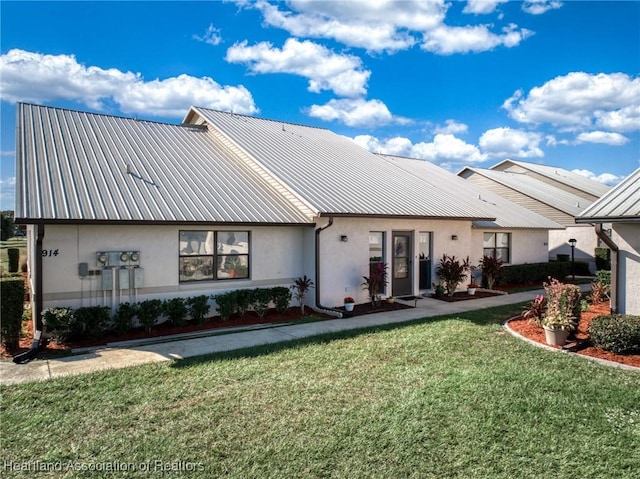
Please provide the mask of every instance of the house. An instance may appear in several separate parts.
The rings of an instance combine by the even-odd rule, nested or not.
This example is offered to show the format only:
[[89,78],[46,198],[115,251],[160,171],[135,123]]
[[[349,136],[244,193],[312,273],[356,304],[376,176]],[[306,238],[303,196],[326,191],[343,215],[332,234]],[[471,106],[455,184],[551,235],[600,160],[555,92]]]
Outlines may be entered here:
[[[53,306],[117,305],[125,301],[218,293],[233,289],[288,285],[303,274],[315,279],[313,305],[319,309],[339,306],[346,294],[366,302],[361,280],[372,267],[385,262],[389,267],[389,283],[383,295],[413,295],[430,288],[434,267],[431,258],[447,255],[480,257],[481,246],[476,227],[498,232],[509,224],[497,222],[496,211],[481,194],[461,194],[444,181],[431,181],[398,166],[397,162],[371,153],[349,139],[324,129],[194,107],[189,108],[182,124],[169,124],[20,103],[17,107],[17,154],[16,221],[28,225],[29,271],[37,310]],[[515,229],[526,226],[521,222],[510,231],[509,254],[515,260],[539,257],[546,231],[559,225],[531,215],[533,239],[515,237]],[[495,237],[494,252],[504,247],[502,237]],[[505,205],[500,217],[514,216]]]
[[564,226],[565,230],[555,230],[549,232],[549,258],[554,259],[559,255],[569,256],[572,252],[569,240],[576,239],[576,245],[574,253],[576,261],[588,262],[591,270],[595,270],[595,248],[602,246],[592,226],[576,223],[576,218],[600,196],[608,191],[608,187],[597,182],[560,168],[509,160],[506,160],[488,169],[469,167],[462,169],[458,175],[485,189],[501,196]]
[[[616,186],[585,210],[575,221],[580,224],[595,224],[599,237],[612,249],[612,287],[611,310],[623,314],[640,315],[640,296],[637,292],[640,288],[640,168],[632,173]],[[611,235],[609,236],[603,227],[604,223],[611,223]]]

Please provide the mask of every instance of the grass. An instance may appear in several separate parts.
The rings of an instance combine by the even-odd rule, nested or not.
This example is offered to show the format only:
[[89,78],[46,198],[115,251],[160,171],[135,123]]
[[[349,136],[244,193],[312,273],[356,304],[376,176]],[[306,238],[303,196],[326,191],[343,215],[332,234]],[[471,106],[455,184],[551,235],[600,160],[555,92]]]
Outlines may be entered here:
[[[405,325],[329,335],[301,341],[185,360],[33,383],[3,387],[0,432],[5,475],[8,465],[33,461],[52,466],[63,465],[62,471],[38,473],[38,477],[77,477],[390,478],[463,478],[636,477],[640,466],[640,374],[606,367],[579,358],[535,348],[502,332],[501,321],[522,311],[521,304],[419,321]],[[127,473],[83,472],[82,468],[128,467]],[[10,477],[32,477],[33,473],[13,469]],[[162,468],[175,469],[169,475]]]

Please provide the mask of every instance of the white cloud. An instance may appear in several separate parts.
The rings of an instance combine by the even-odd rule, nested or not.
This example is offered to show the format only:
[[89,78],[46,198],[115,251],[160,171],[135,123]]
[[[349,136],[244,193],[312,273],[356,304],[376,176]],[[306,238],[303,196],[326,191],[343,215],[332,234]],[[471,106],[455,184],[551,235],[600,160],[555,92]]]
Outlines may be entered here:
[[557,9],[562,7],[562,2],[555,0],[525,0],[522,5],[522,10],[526,12],[533,15],[538,15],[543,14],[552,9]]
[[210,44],[214,46],[218,45],[222,42],[222,38],[220,34],[220,29],[216,28],[213,24],[210,24],[205,32],[202,36],[197,35],[193,34],[193,38],[199,41]]
[[13,210],[15,207],[15,191],[16,177],[7,177],[0,180],[0,210]]
[[496,9],[498,5],[502,3],[505,3],[509,0],[467,0],[467,4],[463,11],[464,13],[483,14],[487,14],[492,13]]
[[309,91],[318,92],[325,90],[330,90],[341,96],[352,97],[366,94],[366,85],[370,75],[369,71],[361,69],[361,61],[357,56],[335,54],[328,49],[310,41],[299,41],[290,37],[285,43],[282,49],[275,48],[270,42],[262,42],[249,47],[246,41],[236,44],[227,50],[226,62],[247,64],[253,73],[288,73],[298,75],[309,79]]
[[106,110],[108,102],[115,102],[123,113],[165,117],[182,117],[190,105],[194,105],[223,110],[232,110],[238,113],[249,114],[257,112],[251,93],[243,86],[221,86],[209,77],[198,78],[186,75],[146,82],[139,73],[123,72],[116,69],[105,69],[95,66],[88,66],[78,63],[74,55],[49,55],[14,49],[0,56],[0,98],[11,103],[19,101],[39,103],[56,100],[76,101],[96,110]]
[[541,134],[506,128],[496,128],[487,131],[479,138],[479,145],[483,153],[492,158],[506,158],[510,157],[525,158],[532,158],[543,157],[544,153],[539,146],[543,138]]
[[425,33],[422,49],[443,55],[448,55],[459,53],[481,52],[491,50],[499,46],[512,47],[516,46],[534,33],[528,29],[518,29],[516,25],[511,24],[503,29],[503,35],[492,34],[487,25],[482,25],[459,27],[454,27],[443,25]]
[[596,125],[614,130],[625,131],[640,129],[638,106],[640,102],[640,78],[633,78],[624,73],[600,74],[594,75],[581,72],[572,72],[564,76],[559,76],[538,87],[533,88],[526,95],[520,90],[502,104],[508,112],[510,117],[519,122],[540,124],[545,123],[573,128],[586,128]]
[[451,134],[458,134],[467,133],[468,129],[468,125],[456,121],[452,119],[447,119],[444,126],[437,125],[434,129],[434,133]]
[[588,178],[611,186],[615,185],[621,181],[624,178],[610,173],[605,173],[598,175],[588,170],[573,169],[572,172]]
[[450,134],[436,134],[432,142],[421,142],[414,144],[408,139],[403,137],[395,137],[382,141],[374,137],[367,135],[358,136],[354,138],[355,142],[373,152],[428,160],[439,164],[465,164],[481,162],[487,159],[486,155],[482,154],[476,146],[469,144]]
[[394,122],[398,122],[402,123],[403,119],[395,119],[384,103],[380,100],[348,99],[334,99],[323,105],[314,105],[308,109],[309,116],[321,119],[327,121],[331,121],[335,120],[352,127],[375,127],[385,125]]
[[591,132],[584,132],[579,134],[576,139],[577,143],[599,143],[606,144],[614,146],[618,146],[626,144],[629,140],[628,138],[618,133],[607,132],[599,131],[593,131]]

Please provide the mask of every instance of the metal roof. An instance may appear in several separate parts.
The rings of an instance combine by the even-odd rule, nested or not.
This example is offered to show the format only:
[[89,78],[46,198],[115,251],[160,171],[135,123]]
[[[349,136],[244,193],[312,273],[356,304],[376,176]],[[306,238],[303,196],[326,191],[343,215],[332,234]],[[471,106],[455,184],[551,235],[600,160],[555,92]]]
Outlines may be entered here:
[[577,218],[576,222],[582,223],[595,222],[611,222],[640,221],[640,167],[621,182],[589,207]]
[[604,184],[586,177],[559,167],[550,166],[507,159],[490,168],[495,170],[497,167],[506,163],[512,163],[526,169],[567,185],[587,193],[596,197],[600,197],[609,191],[611,188]]
[[262,174],[285,185],[311,208],[323,215],[425,217],[460,219],[494,219],[486,211],[468,203],[467,199],[459,196],[456,191],[448,191],[428,185],[421,179],[397,167],[388,161],[364,149],[351,140],[324,129],[194,107],[185,118],[185,122],[206,123],[211,131],[217,130],[249,165],[260,170]]
[[400,168],[417,176],[432,188],[453,192],[475,207],[485,210],[487,215],[495,217],[494,221],[473,221],[473,226],[479,228],[513,228],[544,229],[565,229],[563,226],[532,211],[516,204],[498,195],[484,189],[428,161],[381,154],[381,156]]
[[215,142],[204,128],[181,126],[18,103],[16,171],[16,218],[26,222],[49,221],[73,222],[78,221],[249,223],[292,224],[310,223],[311,219],[278,192],[269,187],[262,177],[243,165],[233,153]]
[[459,174],[466,170],[474,172],[492,180],[520,193],[535,199],[568,215],[576,217],[589,206],[591,202],[581,197],[522,173],[517,173],[470,167],[466,167]]

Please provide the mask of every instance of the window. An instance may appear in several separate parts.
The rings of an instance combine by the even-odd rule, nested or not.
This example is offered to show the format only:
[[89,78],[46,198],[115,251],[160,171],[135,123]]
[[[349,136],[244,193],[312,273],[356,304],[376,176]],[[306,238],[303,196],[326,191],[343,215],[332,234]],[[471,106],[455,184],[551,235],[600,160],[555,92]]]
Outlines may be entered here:
[[510,243],[511,233],[487,233],[485,232],[483,236],[483,255],[493,257],[501,260],[505,263],[510,263]]
[[[369,232],[369,276],[376,274],[379,269],[384,263],[384,241],[385,239],[384,232]],[[378,293],[383,295],[383,286],[382,284]]]
[[237,279],[249,279],[249,254],[250,236],[248,231],[179,231],[179,278],[180,282]]

